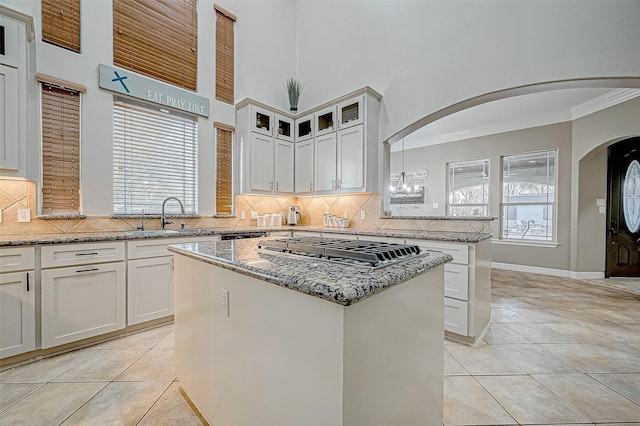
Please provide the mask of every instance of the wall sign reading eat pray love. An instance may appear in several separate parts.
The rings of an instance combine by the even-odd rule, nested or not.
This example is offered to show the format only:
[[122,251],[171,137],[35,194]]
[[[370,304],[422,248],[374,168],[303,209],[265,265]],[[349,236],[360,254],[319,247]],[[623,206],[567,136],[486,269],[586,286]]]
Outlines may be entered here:
[[187,112],[205,117],[209,117],[209,99],[175,86],[152,79],[130,71],[102,64],[100,64],[99,69],[100,75],[99,82],[99,86],[104,89],[135,98]]

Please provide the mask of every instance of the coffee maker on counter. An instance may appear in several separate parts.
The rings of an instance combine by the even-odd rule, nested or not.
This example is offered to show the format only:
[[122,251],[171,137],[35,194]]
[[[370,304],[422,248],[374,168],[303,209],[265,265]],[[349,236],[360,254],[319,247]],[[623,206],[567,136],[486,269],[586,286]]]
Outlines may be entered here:
[[289,208],[288,206],[288,211],[286,217],[287,221],[287,225],[296,225],[300,223],[301,221],[301,215],[300,208],[297,206],[290,206]]

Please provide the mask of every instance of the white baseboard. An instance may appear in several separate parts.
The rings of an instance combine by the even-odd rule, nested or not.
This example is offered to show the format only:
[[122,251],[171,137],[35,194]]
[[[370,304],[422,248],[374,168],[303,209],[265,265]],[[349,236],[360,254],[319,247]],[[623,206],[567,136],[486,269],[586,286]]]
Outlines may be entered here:
[[604,272],[578,272],[570,271],[570,277],[576,279],[580,279],[584,280],[591,279],[601,279],[605,278]]
[[604,278],[604,272],[579,272],[564,270],[539,267],[504,263],[496,262],[492,262],[492,268],[539,274],[578,279],[599,279]]

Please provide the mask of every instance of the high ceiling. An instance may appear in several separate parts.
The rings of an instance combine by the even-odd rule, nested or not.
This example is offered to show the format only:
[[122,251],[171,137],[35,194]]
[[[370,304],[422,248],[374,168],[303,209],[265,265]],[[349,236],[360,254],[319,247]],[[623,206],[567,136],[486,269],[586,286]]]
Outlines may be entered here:
[[[415,148],[493,134],[573,120],[635,97],[640,96],[640,89],[607,89],[599,88],[581,89],[566,89],[523,95],[491,102],[473,107],[445,117],[426,126],[405,137],[404,142],[405,149]],[[392,151],[402,150],[402,143],[398,142],[392,146]]]

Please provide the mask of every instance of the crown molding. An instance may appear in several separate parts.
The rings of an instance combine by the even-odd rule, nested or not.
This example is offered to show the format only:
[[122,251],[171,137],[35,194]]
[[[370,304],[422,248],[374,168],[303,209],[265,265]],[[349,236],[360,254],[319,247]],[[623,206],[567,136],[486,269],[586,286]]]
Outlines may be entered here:
[[640,90],[636,89],[621,88],[613,90],[602,95],[577,105],[571,108],[572,121],[574,120],[594,113],[640,96]]

